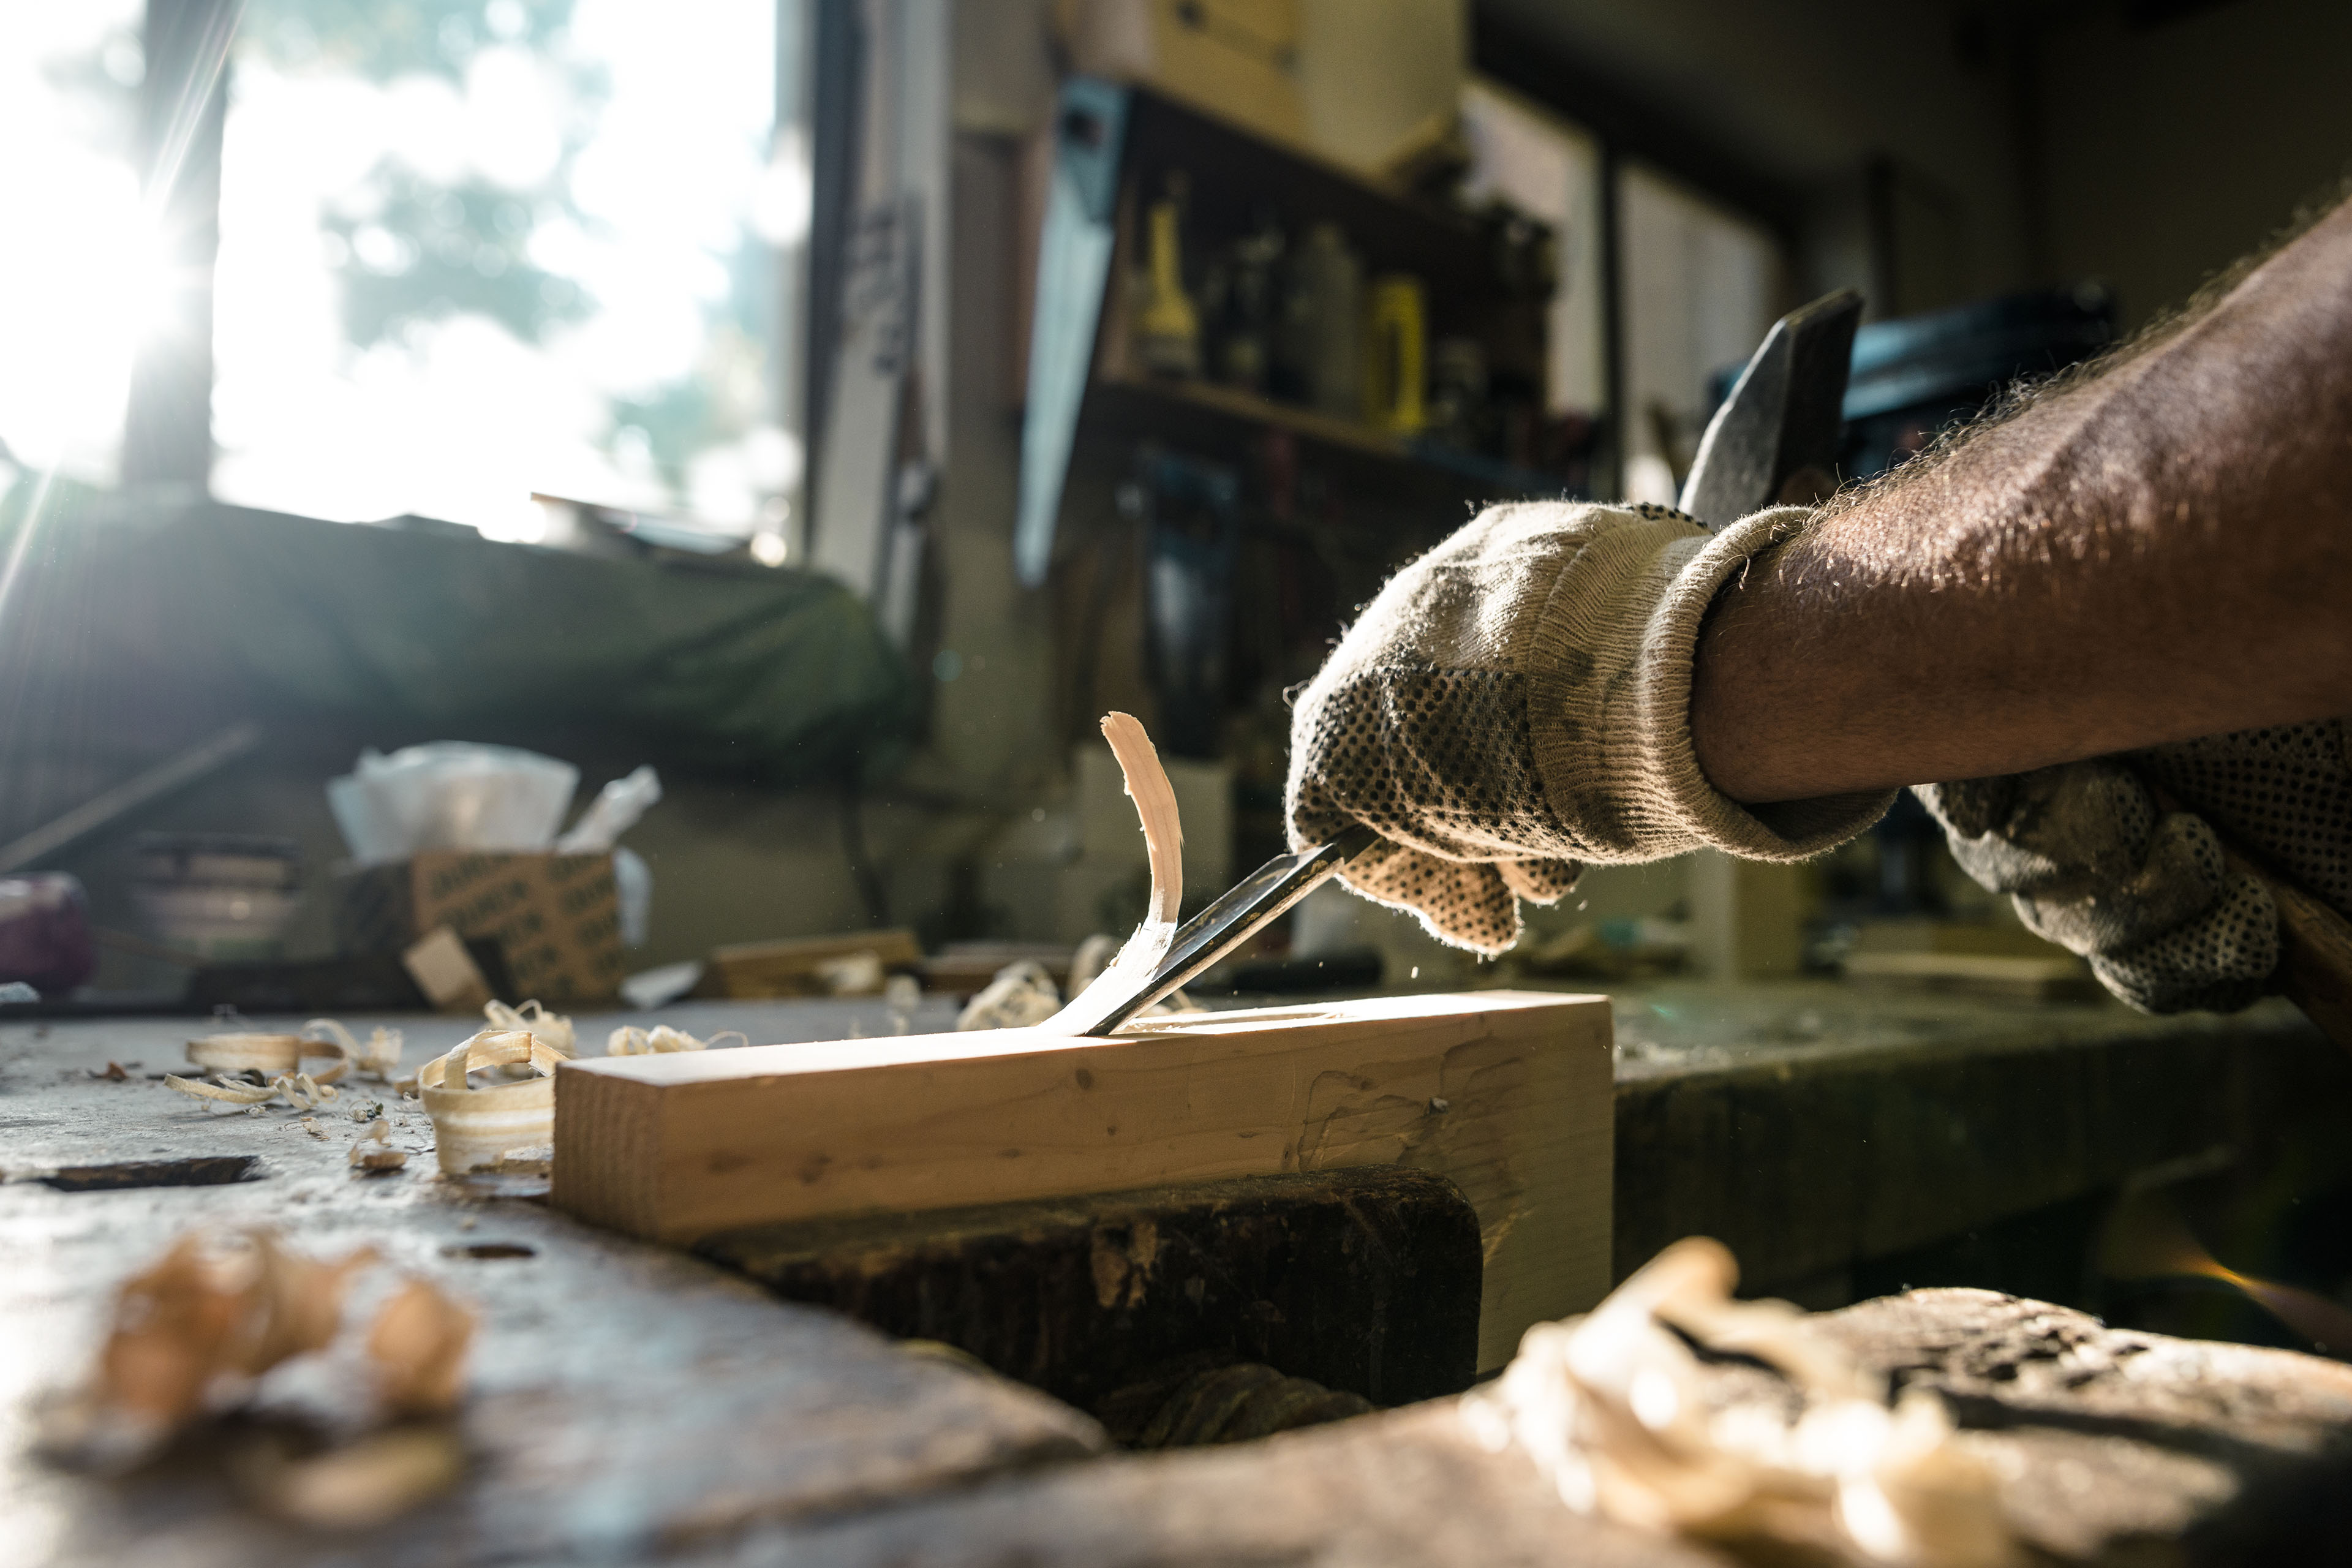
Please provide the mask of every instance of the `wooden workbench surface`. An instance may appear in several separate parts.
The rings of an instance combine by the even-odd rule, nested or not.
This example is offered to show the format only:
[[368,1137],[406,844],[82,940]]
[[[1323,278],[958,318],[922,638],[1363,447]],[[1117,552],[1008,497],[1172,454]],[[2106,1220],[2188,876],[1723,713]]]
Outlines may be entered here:
[[[1015,1384],[891,1345],[856,1324],[785,1303],[698,1261],[582,1227],[549,1212],[524,1180],[488,1189],[438,1179],[422,1112],[387,1099],[394,1144],[414,1151],[404,1173],[357,1178],[344,1163],[355,1122],[320,1113],[317,1138],[283,1109],[251,1117],[186,1100],[150,1076],[178,1068],[192,1020],[133,1019],[0,1025],[0,1226],[9,1264],[1,1273],[0,1469],[0,1557],[60,1564],[637,1561],[1097,1564],[1195,1562],[1687,1563],[1718,1559],[1573,1516],[1521,1460],[1478,1452],[1444,1402],[1237,1448],[1146,1457],[1111,1455],[1090,1418]],[[210,1451],[184,1453],[126,1483],[65,1476],[28,1456],[32,1395],[78,1375],[98,1341],[114,1285],[196,1222],[276,1225],[314,1255],[373,1243],[399,1267],[429,1276],[480,1311],[466,1429],[477,1463],[445,1501],[358,1539],[320,1536],[267,1521],[240,1502]],[[1664,1141],[1685,1139],[1674,1163],[1704,1173],[1706,1160],[1756,1159],[1812,1111],[1773,1110],[1763,1086],[1834,1108],[1873,1076],[1900,1101],[1862,1135],[1883,1138],[1934,1108],[1901,1076],[1907,1068],[2000,1084],[2010,1058],[2076,1065],[2048,1094],[2111,1093],[2096,1065],[2134,1059],[2158,1076],[2303,1051],[2301,1026],[2276,1016],[2161,1024],[2110,1010],[1860,1001],[1832,987],[1727,993],[1670,987],[1621,1000],[1619,1226],[1642,1225],[1738,1230],[1765,1237],[1771,1191],[1736,1211],[1721,1164],[1659,1198]],[[662,1017],[699,1033],[738,1026],[763,1041],[890,1032],[879,1004],[681,1005]],[[66,1193],[25,1178],[59,1165],[260,1154],[267,1178],[227,1185]],[[2056,1185],[2147,1152],[2082,1147],[2147,1095],[2050,1124],[2075,1145]],[[451,1020],[408,1018],[408,1069],[465,1033]],[[1943,1104],[1962,1145],[1980,1134],[1965,1097]],[[582,1045],[593,1053],[613,1020],[581,1018]],[[1827,1196],[1834,1217],[1885,1197]],[[2296,1440],[2310,1448],[2335,1429],[2315,1416]],[[328,1112],[370,1095],[355,1083]]]

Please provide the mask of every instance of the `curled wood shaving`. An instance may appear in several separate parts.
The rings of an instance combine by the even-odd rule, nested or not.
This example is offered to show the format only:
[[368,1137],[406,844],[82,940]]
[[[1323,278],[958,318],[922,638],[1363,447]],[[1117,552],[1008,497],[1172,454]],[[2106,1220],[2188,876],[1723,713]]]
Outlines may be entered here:
[[958,1032],[1042,1025],[1054,1016],[1063,1001],[1050,974],[1040,963],[1024,960],[1004,966],[960,1012],[956,1025]]
[[701,1051],[730,1037],[740,1044],[748,1045],[748,1037],[740,1031],[721,1031],[707,1041],[669,1026],[656,1025],[649,1030],[633,1025],[617,1027],[609,1036],[606,1049],[607,1056],[619,1056]]
[[1114,710],[1101,721],[1101,729],[1122,769],[1127,792],[1135,802],[1145,836],[1152,890],[1145,923],[1178,921],[1182,891],[1181,832],[1176,795],[1143,725],[1130,715]]
[[473,1315],[425,1279],[413,1278],[382,1307],[371,1329],[366,1345],[380,1400],[386,1410],[401,1416],[438,1415],[454,1409],[463,1394],[465,1357],[476,1325]]
[[[496,1167],[506,1151],[552,1142],[555,1067],[562,1057],[532,1031],[487,1029],[421,1068],[417,1081],[424,1106],[436,1129],[437,1160],[444,1173],[461,1175],[478,1168]],[[526,1063],[537,1077],[476,1089],[468,1085],[467,1074],[485,1068]]]
[[[2021,1559],[2001,1517],[1991,1472],[1954,1443],[1950,1417],[1935,1394],[1915,1387],[1891,1398],[1885,1381],[1806,1327],[1801,1312],[1784,1303],[1735,1301],[1736,1265],[1720,1243],[1695,1237],[1675,1244],[1624,1282],[1584,1320],[1536,1325],[1500,1380],[1462,1406],[1474,1436],[1496,1451],[1517,1443],[1548,1474],[1570,1506],[1653,1531],[1918,1568],[2005,1568]],[[1749,1403],[1711,1409],[1694,1343],[1760,1359],[1782,1373],[1800,1399],[1793,1420]]]
[[188,1095],[239,1105],[257,1106],[277,1098],[278,1091],[274,1086],[257,1086],[239,1081],[226,1082],[208,1082],[166,1074],[163,1080],[167,1087]]
[[216,1034],[190,1040],[185,1050],[190,1062],[211,1072],[239,1072],[252,1070],[273,1076],[296,1074],[304,1057],[338,1058],[335,1066],[313,1075],[318,1083],[333,1083],[350,1068],[342,1046],[335,1042],[308,1038],[299,1035],[235,1032]]
[[375,1528],[448,1490],[463,1475],[465,1455],[457,1435],[442,1426],[405,1426],[372,1434],[351,1444],[309,1458],[290,1459],[276,1447],[265,1446],[250,1450],[236,1468],[245,1489],[262,1508],[275,1516],[320,1530],[355,1531]]
[[[1182,890],[1181,829],[1174,790],[1140,721],[1116,710],[1101,720],[1102,731],[1122,769],[1128,795],[1135,801],[1146,843],[1152,887],[1146,917],[1089,987],[1105,986],[1117,990],[1141,985],[1167,953],[1178,929]],[[1064,1032],[1084,1032],[1098,1019],[1098,1013],[1083,1005],[1083,994],[1040,1026]]]
[[351,1166],[371,1172],[386,1172],[397,1170],[404,1166],[407,1157],[405,1151],[389,1147],[389,1126],[382,1119],[371,1122],[352,1146],[346,1160]]
[[314,1079],[310,1074],[298,1072],[290,1076],[276,1079],[270,1086],[272,1090],[284,1098],[292,1108],[307,1110],[315,1109],[321,1103],[337,1098],[337,1090],[331,1086]]
[[248,1232],[241,1247],[224,1247],[201,1232],[187,1232],[154,1266],[125,1281],[118,1293],[110,1331],[88,1385],[50,1411],[44,1422],[43,1447],[60,1458],[109,1471],[125,1468],[147,1458],[231,1388],[241,1387],[290,1357],[321,1348],[334,1336],[350,1278],[376,1256],[365,1247],[331,1264],[282,1248],[268,1231]]
[[567,1058],[576,1056],[575,1031],[572,1020],[567,1016],[551,1013],[534,998],[516,1008],[493,999],[483,1007],[491,1032],[529,1032],[559,1056]]
[[236,1079],[201,1081],[166,1074],[163,1080],[168,1088],[189,1095],[247,1107],[257,1107],[281,1098],[292,1110],[310,1110],[338,1097],[338,1090],[304,1072],[278,1076],[266,1085],[256,1085]]
[[393,1069],[398,1066],[404,1050],[404,1033],[398,1029],[376,1026],[367,1045],[362,1047],[345,1026],[336,1019],[321,1017],[308,1021],[303,1027],[305,1038],[320,1039],[316,1032],[323,1030],[355,1071],[380,1080],[389,1080]]

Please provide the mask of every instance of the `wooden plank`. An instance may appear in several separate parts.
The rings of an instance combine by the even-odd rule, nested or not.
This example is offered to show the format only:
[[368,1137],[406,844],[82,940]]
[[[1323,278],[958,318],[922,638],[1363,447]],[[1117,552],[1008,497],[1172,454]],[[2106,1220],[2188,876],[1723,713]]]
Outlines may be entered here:
[[2097,984],[2081,960],[2063,952],[2045,956],[1939,952],[1854,952],[1843,960],[1843,970],[1848,980],[2037,1000],[2092,999],[2098,994]]
[[739,1226],[856,1213],[1017,1201],[1296,1171],[1402,1163],[1454,1180],[1478,1215],[1485,1257],[1478,1365],[1505,1363],[1528,1324],[1590,1307],[1608,1286],[1613,1124],[1611,1013],[1605,998],[1496,992],[1384,998],[1157,1020],[1106,1040],[1014,1030],[569,1062],[558,1076],[554,1204],[579,1217],[652,1239],[681,1244]]
[[901,927],[884,930],[730,944],[714,949],[696,995],[743,999],[781,998],[832,994],[823,968],[842,960],[870,952],[886,970],[917,964],[923,957],[913,932]]

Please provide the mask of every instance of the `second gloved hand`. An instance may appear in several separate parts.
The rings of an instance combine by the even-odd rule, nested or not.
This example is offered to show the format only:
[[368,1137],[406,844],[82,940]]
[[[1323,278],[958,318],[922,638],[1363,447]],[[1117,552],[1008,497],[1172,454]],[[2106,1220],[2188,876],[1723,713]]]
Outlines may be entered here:
[[1748,858],[1799,860],[1857,834],[1885,810],[1891,793],[1747,807],[1709,785],[1694,758],[1687,718],[1698,628],[1717,591],[1752,556],[1801,525],[1808,513],[1790,507],[1756,514],[1711,535],[1687,516],[1663,507],[1524,503],[1491,509],[1401,573],[1371,602],[1299,700],[1294,713],[1286,808],[1293,848],[1319,843],[1360,822],[1383,837],[1340,874],[1360,894],[1412,911],[1441,940],[1486,953],[1507,949],[1519,933],[1518,898],[1550,902],[1571,889],[1583,863],[1647,862],[1709,845]]
[[[2262,994],[2279,959],[2278,918],[2273,900],[2256,877],[2227,868],[2217,825],[2246,849],[2340,911],[2352,908],[2352,768],[2343,723],[2334,721],[2231,733],[2020,774],[1920,787],[1916,793],[1943,824],[1955,859],[1982,887],[2011,894],[2022,921],[2040,935],[2085,957],[2106,989],[2134,1006],[2154,1013],[2241,1009]],[[2190,809],[2164,812],[2144,781],[2158,784]]]

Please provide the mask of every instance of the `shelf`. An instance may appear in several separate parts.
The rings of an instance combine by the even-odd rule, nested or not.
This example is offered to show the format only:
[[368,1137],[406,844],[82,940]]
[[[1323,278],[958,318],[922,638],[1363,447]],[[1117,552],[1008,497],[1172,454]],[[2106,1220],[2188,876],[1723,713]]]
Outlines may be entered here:
[[1221,426],[1229,436],[1235,425],[1286,432],[1318,447],[1427,475],[1470,481],[1479,494],[1557,497],[1567,488],[1560,477],[1420,439],[1407,438],[1307,407],[1276,402],[1242,390],[1200,382],[1098,376],[1091,384],[1086,417],[1129,434],[1201,437]]
[[1272,428],[1286,430],[1317,442],[1392,460],[1404,461],[1410,456],[1404,440],[1363,424],[1298,405],[1278,403],[1248,392],[1203,382],[1099,376],[1094,385],[1119,396],[1178,404]]
[[1561,479],[1205,383],[1151,380],[1131,355],[1125,285],[1139,266],[1139,226],[1148,202],[1181,184],[1188,252],[1196,260],[1274,216],[1293,235],[1336,224],[1360,258],[1367,281],[1402,272],[1421,280],[1428,341],[1460,336],[1482,344],[1493,384],[1541,386],[1545,325],[1541,290],[1530,286],[1525,258],[1483,218],[1388,189],[1298,150],[1276,145],[1148,89],[1082,77],[1066,79],[1051,132],[1053,155],[1029,298],[1021,478],[1013,535],[1016,574],[1031,587],[1045,582],[1075,443],[1081,425],[1136,438],[1162,437],[1231,455],[1250,431],[1284,430],[1346,464],[1375,466],[1374,483],[1412,502],[1563,493]]

